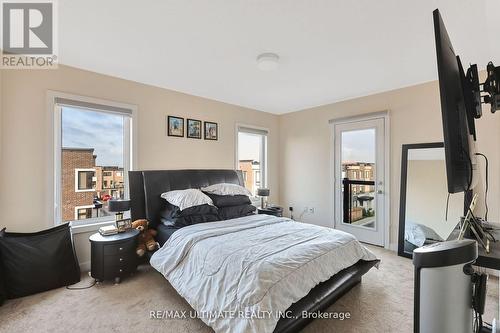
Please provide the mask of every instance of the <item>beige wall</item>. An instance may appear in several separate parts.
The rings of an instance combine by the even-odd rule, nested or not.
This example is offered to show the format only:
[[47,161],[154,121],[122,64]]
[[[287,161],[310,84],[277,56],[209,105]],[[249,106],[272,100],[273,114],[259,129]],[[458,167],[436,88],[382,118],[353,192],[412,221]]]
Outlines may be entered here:
[[[50,185],[48,180],[51,173],[49,147],[53,145],[50,138],[49,115],[46,104],[47,90],[51,90],[138,105],[138,169],[218,168],[235,168],[235,125],[241,123],[268,128],[270,132],[268,139],[269,150],[268,167],[268,177],[272,202],[278,202],[278,157],[279,123],[278,116],[202,98],[60,65],[59,70],[2,70],[0,79],[1,89],[2,121],[0,127],[1,153],[0,176],[0,207],[1,225],[12,231],[26,232],[38,230],[53,226],[54,222],[50,220]],[[212,141],[166,137],[166,115],[174,115],[219,122],[219,141]],[[86,247],[88,242],[85,237],[79,237]]]
[[[401,149],[401,144],[443,141],[439,96],[438,82],[432,82],[410,87],[318,107],[302,111],[286,114],[280,117],[280,203],[286,207],[293,205],[297,216],[305,206],[316,208],[314,214],[304,214],[303,221],[333,227],[333,215],[330,155],[331,151],[329,120],[339,118],[387,110],[390,115],[390,170],[391,174],[388,187],[390,198],[390,238],[391,248],[396,248],[399,216],[399,200]],[[485,110],[483,118],[478,121],[478,149],[490,157],[490,217],[494,220],[498,220],[499,177],[498,148],[499,140],[500,117]]]
[[[49,149],[51,145],[46,97],[47,89],[138,105],[138,169],[206,168],[235,168],[235,123],[241,123],[270,128],[268,168],[272,202],[279,202],[286,208],[291,205],[295,207],[295,216],[299,216],[304,207],[314,207],[316,212],[304,214],[303,221],[333,227],[332,211],[329,120],[337,118],[385,110],[389,110],[391,119],[390,164],[391,176],[389,182],[391,243],[394,248],[397,240],[401,151],[401,144],[408,143],[442,141],[442,133],[437,81],[279,116],[240,107],[73,68],[62,66],[58,70],[18,71],[0,71],[0,164],[0,217],[9,230],[22,232],[39,230],[53,225],[49,218],[51,209],[48,177],[51,173]],[[498,175],[499,167],[500,117],[485,110],[485,115],[478,121],[479,149],[490,157],[490,220],[498,221],[499,213],[498,204],[500,181]],[[219,141],[192,140],[166,137],[165,117],[169,114],[219,122]],[[84,261],[88,257],[87,234],[81,234],[75,239]],[[483,209],[482,199],[478,208]]]
[[444,160],[408,160],[407,171],[406,212],[406,222],[425,225],[431,228],[444,239],[448,238],[456,225],[458,224],[463,213],[463,207],[464,197],[463,193],[458,193],[450,195],[448,210],[448,218],[446,221],[446,205],[448,194],[447,186],[445,161]]

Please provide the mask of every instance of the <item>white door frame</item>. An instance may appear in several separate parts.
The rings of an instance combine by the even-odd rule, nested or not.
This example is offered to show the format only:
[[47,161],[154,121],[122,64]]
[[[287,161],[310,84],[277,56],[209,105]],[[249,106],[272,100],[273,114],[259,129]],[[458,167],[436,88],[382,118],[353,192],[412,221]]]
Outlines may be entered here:
[[379,112],[369,113],[354,116],[331,119],[329,122],[331,127],[330,134],[331,132],[330,159],[331,185],[331,199],[333,208],[331,212],[334,228],[337,226],[335,212],[336,203],[335,184],[336,173],[335,162],[335,125],[361,121],[367,120],[380,119],[384,119],[384,177],[385,181],[384,188],[384,195],[385,199],[384,206],[384,216],[383,220],[384,238],[384,248],[390,249],[390,229],[391,221],[390,200],[391,190],[390,167],[390,158],[391,154],[390,149],[390,122],[389,111],[383,111]]

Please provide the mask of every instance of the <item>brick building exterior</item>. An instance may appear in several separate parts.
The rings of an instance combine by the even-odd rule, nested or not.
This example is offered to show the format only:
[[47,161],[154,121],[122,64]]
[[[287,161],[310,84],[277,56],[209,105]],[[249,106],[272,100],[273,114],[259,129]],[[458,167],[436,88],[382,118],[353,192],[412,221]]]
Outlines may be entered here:
[[258,187],[260,187],[260,164],[258,161],[250,160],[239,160],[239,170],[242,170],[245,187],[253,193],[255,194]]
[[[63,148],[61,160],[62,186],[61,191],[62,217],[63,221],[69,221],[77,219],[75,208],[78,207],[92,206],[95,193],[95,191],[91,190],[78,191],[77,188],[76,173],[78,169],[95,169],[95,160],[94,149],[90,148]],[[88,208],[82,208],[81,214],[85,209],[88,214]],[[90,208],[90,215],[92,212]]]
[[124,197],[124,179],[123,168],[115,166],[96,166],[96,171],[95,175],[97,180],[96,181],[96,188],[97,196],[100,198],[107,194],[113,197],[122,198]]
[[[105,195],[117,198],[124,198],[124,172],[123,168],[116,166],[96,166],[96,156],[93,148],[62,148],[62,186],[61,190],[62,218],[63,222],[102,216],[111,215],[107,209],[107,203],[102,200]],[[98,204],[102,203],[99,209],[95,208],[94,204]]]

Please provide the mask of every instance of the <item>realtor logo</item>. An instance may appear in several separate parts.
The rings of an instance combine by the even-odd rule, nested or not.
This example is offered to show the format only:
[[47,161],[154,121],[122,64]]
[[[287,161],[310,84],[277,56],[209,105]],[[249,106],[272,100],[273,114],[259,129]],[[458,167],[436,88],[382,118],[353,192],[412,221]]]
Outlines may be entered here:
[[55,5],[54,1],[25,2],[10,0],[4,0],[2,3],[2,59],[1,68],[55,68],[57,57],[55,53]]

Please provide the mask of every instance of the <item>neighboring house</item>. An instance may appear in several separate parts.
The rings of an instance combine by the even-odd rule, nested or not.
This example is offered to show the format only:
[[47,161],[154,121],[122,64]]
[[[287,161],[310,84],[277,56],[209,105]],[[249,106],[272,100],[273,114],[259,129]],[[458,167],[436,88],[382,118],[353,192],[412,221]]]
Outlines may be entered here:
[[106,209],[106,204],[102,208],[96,209],[95,204],[96,200],[100,200],[106,195],[117,198],[124,198],[124,173],[123,168],[115,166],[96,166],[96,156],[93,148],[63,148],[62,151],[62,218],[64,222],[68,221],[86,219],[109,214]]
[[[342,168],[343,172],[343,178],[348,178],[352,180],[357,180],[374,181],[374,166],[372,163],[356,162],[343,162]],[[368,193],[373,192],[373,185],[352,185],[351,189],[353,196],[361,193]]]
[[255,194],[257,189],[261,186],[260,163],[254,160],[239,160],[239,169],[242,170],[245,187],[253,193]]
[[94,148],[63,148],[61,160],[62,162],[62,195],[61,199],[62,209],[62,218],[64,222],[79,219],[83,219],[92,217],[93,203],[95,192],[95,161]]
[[115,166],[96,166],[96,176],[97,180],[96,185],[96,193],[98,198],[102,198],[106,194],[113,197],[122,198],[124,195],[124,179],[123,168]]

